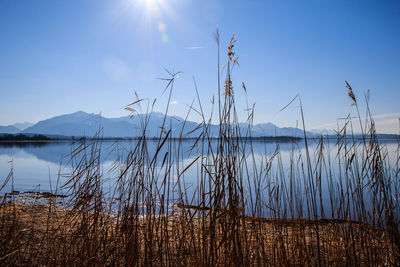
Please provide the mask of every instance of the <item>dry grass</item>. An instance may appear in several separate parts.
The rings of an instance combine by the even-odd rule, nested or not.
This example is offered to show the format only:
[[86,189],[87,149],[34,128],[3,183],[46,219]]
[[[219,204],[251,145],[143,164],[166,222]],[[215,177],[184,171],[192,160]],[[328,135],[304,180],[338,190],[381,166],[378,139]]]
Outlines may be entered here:
[[[89,240],[81,240],[83,226],[99,227],[95,214],[81,214],[47,203],[26,204],[18,200],[3,205],[1,216],[3,222],[2,229],[3,250],[8,247],[9,251],[0,260],[6,265],[73,265],[78,263],[88,265],[127,265],[124,243],[126,227],[118,224],[118,218],[103,213],[101,220],[106,221]],[[390,239],[385,231],[357,222],[350,222],[331,220],[285,219],[257,218],[246,216],[239,229],[241,233],[239,242],[243,244],[242,252],[248,259],[238,265],[314,265],[318,264],[342,266],[343,263],[365,265],[390,265],[394,263],[393,253],[390,243]],[[182,266],[193,264],[200,265],[205,264],[200,251],[209,245],[210,239],[209,232],[205,225],[210,225],[210,221],[203,221],[202,216],[185,214],[185,212],[178,212],[165,216],[159,216],[152,221],[162,220],[162,223],[149,224],[145,216],[138,217],[135,223],[136,232],[137,254],[146,254],[146,244],[150,230],[156,245],[153,249],[153,258],[149,261],[140,257],[134,260],[138,265],[163,265],[169,262]],[[214,239],[221,245],[215,249],[220,253],[214,264],[215,266],[237,265],[230,256],[230,252],[222,245],[229,234],[223,226],[224,222],[217,222]],[[107,251],[99,247],[97,252],[93,254],[92,259],[85,258],[75,259],[79,256],[78,243],[101,244],[106,240]],[[354,259],[349,258],[348,246],[357,251],[358,257]],[[165,246],[170,252],[160,258],[159,254]],[[112,260],[110,255],[113,250],[119,250],[119,254],[114,256],[117,261]],[[352,235],[351,244],[347,244],[348,234]],[[111,258],[104,258],[107,254]]]

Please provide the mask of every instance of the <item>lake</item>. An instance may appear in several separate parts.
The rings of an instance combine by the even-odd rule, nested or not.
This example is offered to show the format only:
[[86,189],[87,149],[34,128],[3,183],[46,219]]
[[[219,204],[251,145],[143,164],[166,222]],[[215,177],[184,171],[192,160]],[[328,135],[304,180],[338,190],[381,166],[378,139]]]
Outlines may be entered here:
[[[50,190],[51,185],[55,186],[60,175],[59,185],[65,182],[65,177],[71,172],[71,153],[79,144],[74,142],[66,141],[55,141],[53,142],[0,142],[0,178],[4,181],[13,166],[14,182],[14,190],[23,191],[28,191],[37,190],[46,191]],[[126,157],[127,151],[135,145],[136,141],[103,141],[102,144],[101,162],[104,170],[108,171],[117,159]],[[276,148],[276,143],[272,142],[254,142],[255,146],[256,155],[272,155]],[[190,151],[193,141],[183,141],[183,153],[182,161],[189,162],[197,156],[196,152]],[[293,145],[289,143],[280,144],[281,151],[286,152],[291,150]],[[157,143],[156,141],[149,141],[148,146],[150,150],[149,154],[154,154]],[[11,183],[4,189],[11,190]],[[295,145],[295,147],[304,148],[304,145]]]
[[[20,191],[36,191],[45,192],[52,191],[56,188],[60,189],[67,180],[71,172],[71,156],[74,150],[80,144],[67,141],[54,141],[50,142],[6,142],[0,143],[0,178],[2,184],[13,166],[13,178],[0,193],[9,192],[13,190]],[[253,181],[262,176],[263,180],[261,183],[267,192],[271,192],[271,186],[282,182],[289,183],[291,177],[301,179],[301,162],[305,162],[306,157],[304,141],[294,142],[274,142],[252,141],[252,154],[248,145],[244,148],[246,156],[246,169],[253,180],[244,185],[247,190],[254,190]],[[120,162],[119,166],[123,166],[123,161],[129,150],[135,146],[136,141],[102,141],[101,146],[101,155],[100,159],[103,176],[103,188],[112,188],[119,174],[118,168],[113,168],[116,161]],[[332,199],[330,193],[332,180],[340,176],[340,166],[346,163],[340,161],[346,152],[342,152],[337,157],[337,147],[334,140],[324,141],[325,164],[329,163],[330,179],[327,179],[328,172],[321,180],[322,201],[327,205]],[[162,166],[163,156],[168,150],[173,152],[172,159],[176,158],[177,164],[182,171],[196,159],[200,152],[200,147],[192,149],[193,141],[189,140],[181,143],[179,149],[176,142],[171,141],[166,143],[161,151],[159,151],[158,166]],[[198,161],[185,171],[180,180],[184,179],[185,189],[190,194],[194,193],[199,180],[200,163]],[[387,153],[387,161],[391,170],[395,170],[398,153],[398,142],[386,141],[381,145]],[[318,142],[317,140],[309,140],[310,159],[316,167]],[[156,154],[157,141],[149,141],[147,147],[149,156]],[[266,175],[261,173],[273,155],[274,156],[270,174]],[[172,171],[170,183],[175,183],[178,177],[175,166]],[[302,191],[306,186],[302,181],[298,181],[298,186]],[[297,174],[293,175],[293,167],[297,168]],[[280,154],[274,154],[278,146]],[[264,195],[266,202],[270,196]],[[363,151],[359,150],[360,156]],[[215,146],[216,142],[210,145]]]

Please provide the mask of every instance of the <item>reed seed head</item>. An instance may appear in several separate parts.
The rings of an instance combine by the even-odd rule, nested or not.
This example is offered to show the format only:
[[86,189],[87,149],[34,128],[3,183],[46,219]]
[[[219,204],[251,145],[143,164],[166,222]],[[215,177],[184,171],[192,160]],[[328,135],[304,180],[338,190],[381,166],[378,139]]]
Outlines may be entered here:
[[232,82],[229,76],[225,82],[224,86],[224,90],[223,95],[230,96],[232,95],[233,89]]
[[345,81],[346,85],[346,87],[348,90],[348,96],[352,99],[353,103],[352,105],[353,105],[357,103],[356,98],[353,92],[352,88],[347,81]]
[[233,34],[231,38],[230,42],[228,46],[228,51],[227,53],[229,61],[231,61],[232,62],[235,55],[235,52],[233,51],[234,45],[236,41],[235,36],[235,34]]

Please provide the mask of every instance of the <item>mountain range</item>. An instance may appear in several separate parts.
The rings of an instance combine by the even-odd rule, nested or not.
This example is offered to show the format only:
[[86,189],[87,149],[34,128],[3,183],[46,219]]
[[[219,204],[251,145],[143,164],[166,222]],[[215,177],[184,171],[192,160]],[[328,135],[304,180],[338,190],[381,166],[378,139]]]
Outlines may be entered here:
[[[16,125],[4,126],[0,126],[0,133],[8,133],[13,134],[17,133],[26,134],[41,134],[46,135],[73,136],[78,137],[82,136],[93,137],[102,128],[102,137],[116,137],[121,138],[142,136],[143,124],[147,125],[145,135],[149,137],[157,137],[160,133],[164,118],[164,114],[158,112],[154,112],[147,114],[140,114],[136,115],[132,118],[128,116],[117,118],[109,118],[103,117],[97,114],[91,114],[81,111],[73,113],[54,117],[44,120],[32,125],[25,123],[23,124],[30,127],[23,129],[18,129]],[[281,128],[271,123],[262,123],[251,126],[251,134],[253,137],[270,136],[290,136],[301,137],[304,135],[303,130],[297,128],[287,127]],[[177,116],[165,116],[165,130],[171,129],[171,136],[177,137],[182,130],[182,136],[187,137],[195,137],[199,135],[198,123],[191,121],[184,122],[184,119]],[[211,124],[209,128],[209,132],[210,136],[217,136],[219,131],[219,125]],[[241,123],[239,126],[243,134],[247,129],[247,124]],[[313,136],[313,133],[307,132],[308,136]]]

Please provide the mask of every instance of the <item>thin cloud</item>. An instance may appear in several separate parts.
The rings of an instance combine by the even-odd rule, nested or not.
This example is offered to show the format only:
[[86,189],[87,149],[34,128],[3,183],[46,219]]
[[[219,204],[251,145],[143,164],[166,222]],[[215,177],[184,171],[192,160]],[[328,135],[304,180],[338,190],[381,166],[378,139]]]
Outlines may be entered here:
[[[400,118],[400,113],[386,113],[384,114],[371,115],[375,122],[375,125],[393,125],[397,123],[398,123],[398,118]],[[312,129],[331,128],[329,129],[336,128],[338,124],[338,122],[332,122],[328,123],[319,125],[312,127]],[[361,120],[364,121],[368,118],[362,116]],[[339,126],[341,124],[340,120],[339,122]]]
[[202,46],[189,46],[191,47],[187,47],[187,49],[192,50],[196,50],[205,48]]
[[399,123],[398,119],[389,119],[387,120],[386,120],[375,122],[375,125],[395,125]]
[[397,118],[400,117],[400,113],[385,113],[387,114],[383,114],[373,115],[373,118],[376,119],[390,118],[397,117]]
[[174,100],[170,102],[170,105],[174,105],[179,104],[179,101],[175,100]]

